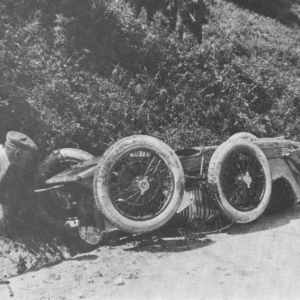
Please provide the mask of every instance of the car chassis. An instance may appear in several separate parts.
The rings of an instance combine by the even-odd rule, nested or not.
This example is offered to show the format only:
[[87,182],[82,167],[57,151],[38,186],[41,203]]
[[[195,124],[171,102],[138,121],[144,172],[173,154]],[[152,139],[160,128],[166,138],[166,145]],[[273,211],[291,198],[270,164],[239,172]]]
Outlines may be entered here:
[[221,214],[232,222],[245,223],[253,221],[262,215],[266,209],[280,210],[299,202],[300,189],[299,154],[300,143],[279,137],[275,138],[258,138],[248,133],[237,133],[219,146],[196,147],[175,151],[159,139],[144,135],[136,135],[122,139],[114,144],[100,157],[96,158],[82,150],[67,148],[54,151],[40,164],[36,180],[37,205],[43,219],[57,227],[69,230],[79,230],[81,237],[89,243],[97,243],[101,238],[102,233],[113,228],[132,233],[140,233],[154,231],[169,222],[189,223],[195,220],[203,222],[210,220]]

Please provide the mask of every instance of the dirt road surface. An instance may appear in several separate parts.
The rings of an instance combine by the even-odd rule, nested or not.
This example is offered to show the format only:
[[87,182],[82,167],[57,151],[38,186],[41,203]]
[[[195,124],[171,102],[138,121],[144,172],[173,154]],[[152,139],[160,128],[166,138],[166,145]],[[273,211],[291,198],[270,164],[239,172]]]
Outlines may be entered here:
[[55,265],[8,279],[10,283],[0,285],[0,291],[1,299],[34,300],[51,299],[55,300],[70,299],[133,299],[144,300],[161,299],[223,299],[237,300],[250,299],[268,300],[285,299],[300,299],[300,205],[283,213],[264,216],[252,224],[238,224],[231,226],[228,231],[203,235],[196,232],[181,236],[169,232],[162,234],[162,244],[150,236],[146,237],[129,237],[117,240],[110,245],[104,245],[90,252],[79,255]]

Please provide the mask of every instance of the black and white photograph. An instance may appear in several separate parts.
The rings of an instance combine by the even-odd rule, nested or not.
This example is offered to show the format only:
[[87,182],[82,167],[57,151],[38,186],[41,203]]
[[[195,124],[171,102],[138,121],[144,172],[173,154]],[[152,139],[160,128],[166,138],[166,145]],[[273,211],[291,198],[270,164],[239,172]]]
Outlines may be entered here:
[[300,299],[300,180],[300,0],[0,0],[0,300],[296,300]]

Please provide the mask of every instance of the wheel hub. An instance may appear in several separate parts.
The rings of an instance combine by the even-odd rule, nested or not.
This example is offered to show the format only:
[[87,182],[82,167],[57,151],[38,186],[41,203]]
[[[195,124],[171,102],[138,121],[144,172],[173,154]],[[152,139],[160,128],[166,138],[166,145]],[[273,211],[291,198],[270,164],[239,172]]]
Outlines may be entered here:
[[250,188],[252,181],[252,179],[248,171],[245,174],[241,175],[238,176],[237,179],[238,182],[241,182],[246,184],[248,189]]
[[140,189],[141,195],[144,195],[146,191],[150,188],[150,185],[148,180],[148,176],[143,176],[145,177],[139,176],[137,176],[133,181],[133,185],[138,188]]

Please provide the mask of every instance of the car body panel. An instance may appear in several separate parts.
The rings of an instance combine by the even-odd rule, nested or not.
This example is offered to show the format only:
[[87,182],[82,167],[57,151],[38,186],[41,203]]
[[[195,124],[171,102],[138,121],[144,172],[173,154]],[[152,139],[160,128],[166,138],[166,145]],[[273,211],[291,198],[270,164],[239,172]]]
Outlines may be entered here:
[[[291,186],[295,196],[295,201],[296,203],[300,201],[300,173],[292,162],[287,159],[282,159],[283,155],[290,150],[300,147],[300,143],[280,138],[261,138],[252,142],[256,145],[264,152],[268,160],[271,171],[273,181],[280,178],[285,179]],[[176,151],[177,156],[178,155],[184,170],[186,176],[186,180],[193,179],[200,179],[201,176],[205,176],[204,171],[205,167],[209,164],[211,157],[218,146],[212,146],[202,147],[200,146]],[[100,157],[96,157],[96,158],[74,166],[68,169],[47,180],[46,184],[54,185],[72,182],[76,182],[89,188],[93,188],[93,176],[98,164]],[[198,170],[198,175],[194,176],[189,175],[190,172],[194,172]]]
[[[185,193],[182,202],[172,221],[173,222],[182,221],[187,222],[191,222],[197,218],[204,222],[218,216],[219,212],[219,208],[210,196],[206,186],[208,166],[212,156],[219,146],[200,146],[187,149],[178,150],[176,153],[179,158],[183,168],[185,176]],[[281,138],[258,138],[250,141],[263,151],[268,161],[273,182],[279,179],[284,179],[289,185],[293,193],[294,203],[300,202],[300,173],[296,163],[297,155],[293,162],[285,155],[294,149],[300,149],[300,143]],[[54,186],[59,184],[78,183],[92,190],[93,186],[93,179],[100,157],[98,157],[76,165],[66,170],[47,180],[47,185]],[[300,165],[300,154],[299,156],[299,167]]]
[[46,184],[53,185],[74,182],[76,182],[89,188],[93,188],[93,179],[94,173],[97,167],[100,157],[97,157],[93,159],[76,165],[75,165],[68,169],[52,177],[46,181]]

